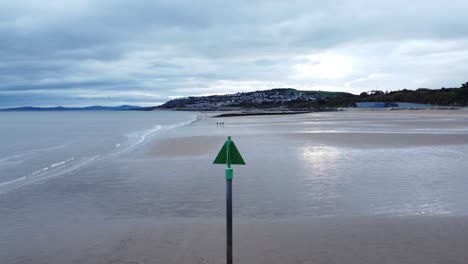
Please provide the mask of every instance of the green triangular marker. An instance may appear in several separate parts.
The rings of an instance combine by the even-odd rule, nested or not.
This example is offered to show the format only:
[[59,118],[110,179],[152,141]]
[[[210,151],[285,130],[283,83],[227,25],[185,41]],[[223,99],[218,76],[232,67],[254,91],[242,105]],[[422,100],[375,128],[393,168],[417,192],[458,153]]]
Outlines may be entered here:
[[233,170],[231,167],[232,164],[245,165],[245,162],[242,157],[230,136],[229,135],[227,139],[214,161],[213,164],[226,164],[225,174],[226,182],[226,236],[227,240],[226,249],[226,264],[233,264],[233,254],[232,247],[233,243],[232,234],[232,190]]
[[236,146],[229,136],[228,138],[219,152],[214,161],[213,164],[230,164],[241,165],[245,165],[245,162],[242,157]]

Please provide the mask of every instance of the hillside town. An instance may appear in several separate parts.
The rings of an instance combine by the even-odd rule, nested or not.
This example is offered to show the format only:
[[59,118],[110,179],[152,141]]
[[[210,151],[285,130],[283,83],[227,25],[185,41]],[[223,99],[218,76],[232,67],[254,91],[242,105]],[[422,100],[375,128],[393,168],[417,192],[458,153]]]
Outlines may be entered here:
[[160,106],[159,108],[175,108],[198,109],[220,109],[228,107],[240,107],[266,105],[279,105],[294,102],[306,102],[315,101],[325,96],[320,94],[319,92],[314,92],[300,91],[290,88],[278,88],[269,90],[221,95],[190,97],[172,100]]

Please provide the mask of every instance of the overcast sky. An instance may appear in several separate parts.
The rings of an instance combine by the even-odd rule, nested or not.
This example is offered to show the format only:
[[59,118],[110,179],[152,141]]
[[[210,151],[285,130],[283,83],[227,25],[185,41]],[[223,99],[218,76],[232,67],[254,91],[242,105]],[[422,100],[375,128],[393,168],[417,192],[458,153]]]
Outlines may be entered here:
[[468,0],[434,1],[430,0],[352,1],[293,1],[211,1],[203,0],[177,1],[84,0],[12,1],[0,0],[0,108],[26,105],[39,106],[63,105],[67,106],[132,104],[137,105],[155,105],[179,96],[227,93],[283,87],[311,90],[328,90],[358,93],[375,89],[388,90],[427,88],[458,87],[468,79]]

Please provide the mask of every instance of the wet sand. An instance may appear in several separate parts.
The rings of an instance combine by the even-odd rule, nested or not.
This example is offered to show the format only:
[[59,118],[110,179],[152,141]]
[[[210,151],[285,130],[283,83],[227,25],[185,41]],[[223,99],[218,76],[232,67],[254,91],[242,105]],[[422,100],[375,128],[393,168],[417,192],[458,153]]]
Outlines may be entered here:
[[[468,143],[468,111],[417,110],[383,111],[360,111],[351,112],[319,113],[300,114],[293,116],[271,117],[253,117],[247,116],[241,117],[215,118],[203,121],[212,123],[225,122],[228,126],[228,130],[220,127],[220,131],[229,131],[240,141],[245,140],[252,142],[261,137],[281,138],[286,143],[290,140],[317,145],[351,148],[402,148],[432,146],[463,145]],[[190,137],[184,136],[167,138],[153,142],[147,149],[146,154],[150,156],[185,156],[213,154],[225,140],[225,135],[202,135],[204,131]],[[251,132],[247,133],[241,132],[244,128]],[[252,133],[252,128],[258,130]]]
[[[243,219],[235,220],[235,262],[240,263],[405,263],[466,263],[468,259],[466,248],[468,244],[468,217],[440,216],[364,217],[315,217],[297,218],[293,216],[276,219],[250,220]],[[346,113],[342,115],[330,115],[334,122],[338,119],[342,119],[343,127],[330,129],[327,125],[327,118],[313,122],[307,122],[313,115],[295,116],[293,121],[290,117],[284,117],[271,121],[268,117],[249,120],[240,118],[226,119],[227,126],[258,126],[261,132],[257,134],[244,134],[240,132],[235,138],[237,142],[247,142],[243,147],[254,145],[259,136],[271,138],[276,143],[281,141],[273,139],[278,138],[299,144],[307,144],[345,148],[381,148],[385,149],[398,148],[431,147],[468,144],[468,135],[462,131],[468,127],[468,114],[464,112],[417,111],[401,111],[397,113],[387,113],[361,112],[357,114],[371,114],[375,116],[369,120],[369,127],[354,127],[353,123],[358,116],[350,117],[356,113]],[[223,220],[215,223],[184,223],[182,230],[172,226],[165,228],[171,234],[169,240],[177,244],[178,260],[169,259],[162,255],[154,255],[155,259],[161,258],[158,263],[222,263],[224,259],[224,229]],[[155,156],[194,155],[215,155],[218,148],[211,145],[221,145],[224,140],[222,136],[193,136],[195,137],[172,138],[155,142],[146,153]],[[164,248],[159,239],[150,239],[145,245],[151,244],[158,248]],[[133,245],[128,252],[136,251],[139,245]],[[388,134],[388,125],[396,129]],[[129,254],[122,254],[124,260]],[[378,130],[383,125],[385,131]],[[181,245],[175,241],[185,241]],[[451,118],[458,116],[457,121]],[[385,118],[379,119],[382,114]]]
[[[468,258],[466,247],[468,240],[468,222],[466,218],[449,217],[424,217],[380,218],[349,218],[345,219],[327,218],[293,218],[274,220],[254,220],[238,219],[234,221],[234,263],[257,264],[284,263],[350,263],[355,264],[368,263],[432,264],[441,263],[465,264]],[[127,223],[111,224],[89,233],[75,234],[67,239],[50,241],[46,244],[39,244],[26,255],[18,256],[14,259],[4,259],[1,263],[26,263],[45,264],[84,263],[88,264],[101,263],[109,264],[118,263],[162,263],[166,264],[189,263],[225,263],[224,221],[210,220],[173,219],[155,222],[136,220]],[[51,247],[57,248],[51,251]]]
[[285,135],[299,141],[311,143],[311,144],[332,146],[352,148],[357,145],[361,148],[401,148],[431,146],[441,146],[465,144],[468,140],[468,135],[464,134],[457,135],[451,134],[423,134],[413,133],[411,134],[383,133],[304,133],[296,133],[292,134]]
[[[0,233],[0,263],[90,263],[225,263],[224,192],[223,166],[212,166],[211,162],[228,135],[232,136],[248,165],[235,167],[234,198],[234,263],[268,264],[273,263],[406,263],[417,264],[468,263],[468,223],[465,164],[464,155],[468,141],[468,112],[424,111],[369,112],[363,111],[279,116],[208,118],[156,139],[130,157],[123,157],[82,171],[78,174],[36,185],[0,199],[3,221]],[[434,170],[451,173],[437,177],[430,174]],[[216,127],[216,122],[225,122],[225,128]],[[380,171],[369,175],[363,175],[369,171]]]
[[150,147],[146,151],[147,156],[159,157],[170,157],[191,156],[202,155],[215,152],[218,148],[219,143],[221,143],[226,139],[221,136],[195,136],[191,137],[184,137],[170,138],[156,141],[152,143]]
[[[405,218],[361,218],[339,219],[317,218],[313,219],[295,218],[262,221],[239,219],[234,222],[234,262],[250,264],[291,263],[397,263],[405,264],[466,263],[468,256],[466,249],[468,233],[468,222],[466,218],[433,217],[429,218],[403,217]],[[174,219],[170,221],[154,222],[135,220],[130,223],[103,227],[94,232],[75,235],[66,240],[49,241],[49,245],[42,244],[29,251],[28,255],[18,256],[14,259],[4,259],[1,263],[33,263],[37,264],[82,263],[175,263],[225,263],[224,221],[201,221],[182,219]],[[50,251],[55,246],[59,249]]]

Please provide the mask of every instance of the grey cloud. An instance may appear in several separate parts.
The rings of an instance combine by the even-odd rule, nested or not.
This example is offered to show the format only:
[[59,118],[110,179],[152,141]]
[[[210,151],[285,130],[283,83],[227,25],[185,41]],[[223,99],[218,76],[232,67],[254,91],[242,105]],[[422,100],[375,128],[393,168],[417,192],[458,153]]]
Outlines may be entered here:
[[[248,90],[275,84],[306,89],[330,89],[358,92],[378,85],[386,89],[416,88],[420,83],[437,89],[442,82],[446,86],[461,82],[468,66],[458,65],[451,71],[437,72],[436,67],[467,61],[468,17],[465,13],[468,8],[467,1],[360,1],[110,1],[30,1],[0,2],[0,91],[65,90],[76,95],[64,97],[63,101],[69,103],[78,98],[82,104],[88,97],[80,97],[80,88],[111,93],[117,91],[135,90],[163,95],[154,100],[160,102],[169,97],[231,91],[237,89]],[[330,58],[341,64],[347,61],[349,69],[343,69],[343,65],[336,65],[343,72],[335,76],[330,73]],[[0,99],[0,108],[6,104],[24,104],[24,100],[11,96]],[[34,97],[31,101],[40,105],[41,97]],[[122,97],[114,99],[120,103],[126,99]],[[48,98],[45,93],[43,103],[49,103]],[[59,96],[53,100],[61,101]]]

